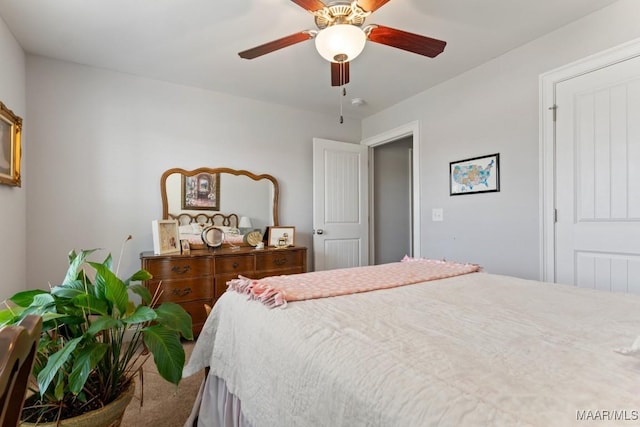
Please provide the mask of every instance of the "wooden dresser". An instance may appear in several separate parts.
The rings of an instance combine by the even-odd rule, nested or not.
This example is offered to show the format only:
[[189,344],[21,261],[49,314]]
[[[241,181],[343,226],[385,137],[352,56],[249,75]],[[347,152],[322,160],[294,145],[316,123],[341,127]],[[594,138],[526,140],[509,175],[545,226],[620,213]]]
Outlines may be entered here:
[[154,279],[143,282],[153,294],[161,283],[162,291],[160,302],[168,301],[178,303],[191,315],[194,335],[199,333],[206,319],[204,304],[214,305],[215,301],[226,291],[226,282],[241,275],[256,279],[274,275],[306,273],[307,248],[303,247],[291,247],[283,249],[270,248],[257,250],[252,247],[240,247],[239,249],[225,248],[194,250],[184,254],[155,255],[151,252],[144,252],[140,254],[142,268],[150,272]]

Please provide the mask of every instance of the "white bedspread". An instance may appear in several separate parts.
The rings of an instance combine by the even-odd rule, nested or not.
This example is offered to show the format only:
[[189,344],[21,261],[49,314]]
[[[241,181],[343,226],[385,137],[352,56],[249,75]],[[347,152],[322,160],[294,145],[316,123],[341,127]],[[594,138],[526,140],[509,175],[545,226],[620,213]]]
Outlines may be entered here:
[[607,293],[480,273],[414,285],[347,296],[291,303],[284,309],[271,309],[234,292],[227,292],[218,300],[183,373],[186,377],[209,365],[210,373],[225,380],[230,391],[241,399],[243,413],[253,426],[525,426],[598,425],[593,421],[578,421],[579,416],[597,420],[605,415],[622,417],[621,425],[637,425],[640,408],[640,360],[614,352],[616,348],[629,347],[640,333],[640,296]]

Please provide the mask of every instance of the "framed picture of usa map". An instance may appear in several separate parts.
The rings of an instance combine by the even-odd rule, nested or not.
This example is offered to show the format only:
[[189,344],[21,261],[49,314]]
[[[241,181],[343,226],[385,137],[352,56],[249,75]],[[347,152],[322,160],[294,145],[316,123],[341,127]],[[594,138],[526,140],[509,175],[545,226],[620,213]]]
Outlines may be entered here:
[[450,163],[450,196],[476,193],[499,192],[499,153],[490,155],[451,162]]

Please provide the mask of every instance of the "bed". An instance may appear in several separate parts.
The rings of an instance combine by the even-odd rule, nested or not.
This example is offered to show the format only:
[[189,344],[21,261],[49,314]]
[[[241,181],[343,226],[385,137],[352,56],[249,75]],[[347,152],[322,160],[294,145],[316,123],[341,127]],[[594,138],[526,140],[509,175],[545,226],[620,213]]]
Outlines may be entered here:
[[210,369],[187,425],[212,426],[522,426],[590,425],[638,422],[640,406],[640,361],[631,347],[640,332],[640,297],[538,282],[479,272],[452,277],[342,296],[291,302],[284,308],[271,308],[236,291],[227,291],[214,306],[184,371],[185,377],[206,368]]

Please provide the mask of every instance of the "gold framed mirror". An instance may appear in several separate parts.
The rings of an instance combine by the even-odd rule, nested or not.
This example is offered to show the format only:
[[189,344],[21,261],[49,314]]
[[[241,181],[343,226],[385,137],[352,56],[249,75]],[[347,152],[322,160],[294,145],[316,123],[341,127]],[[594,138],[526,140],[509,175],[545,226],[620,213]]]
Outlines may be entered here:
[[244,220],[251,224],[251,229],[264,229],[268,226],[278,226],[278,206],[279,188],[277,179],[267,174],[255,174],[249,171],[226,168],[212,168],[203,167],[192,170],[173,168],[163,172],[160,180],[163,214],[163,219],[178,219],[181,224],[189,222],[214,223],[214,218],[223,218],[218,223],[235,227]]

